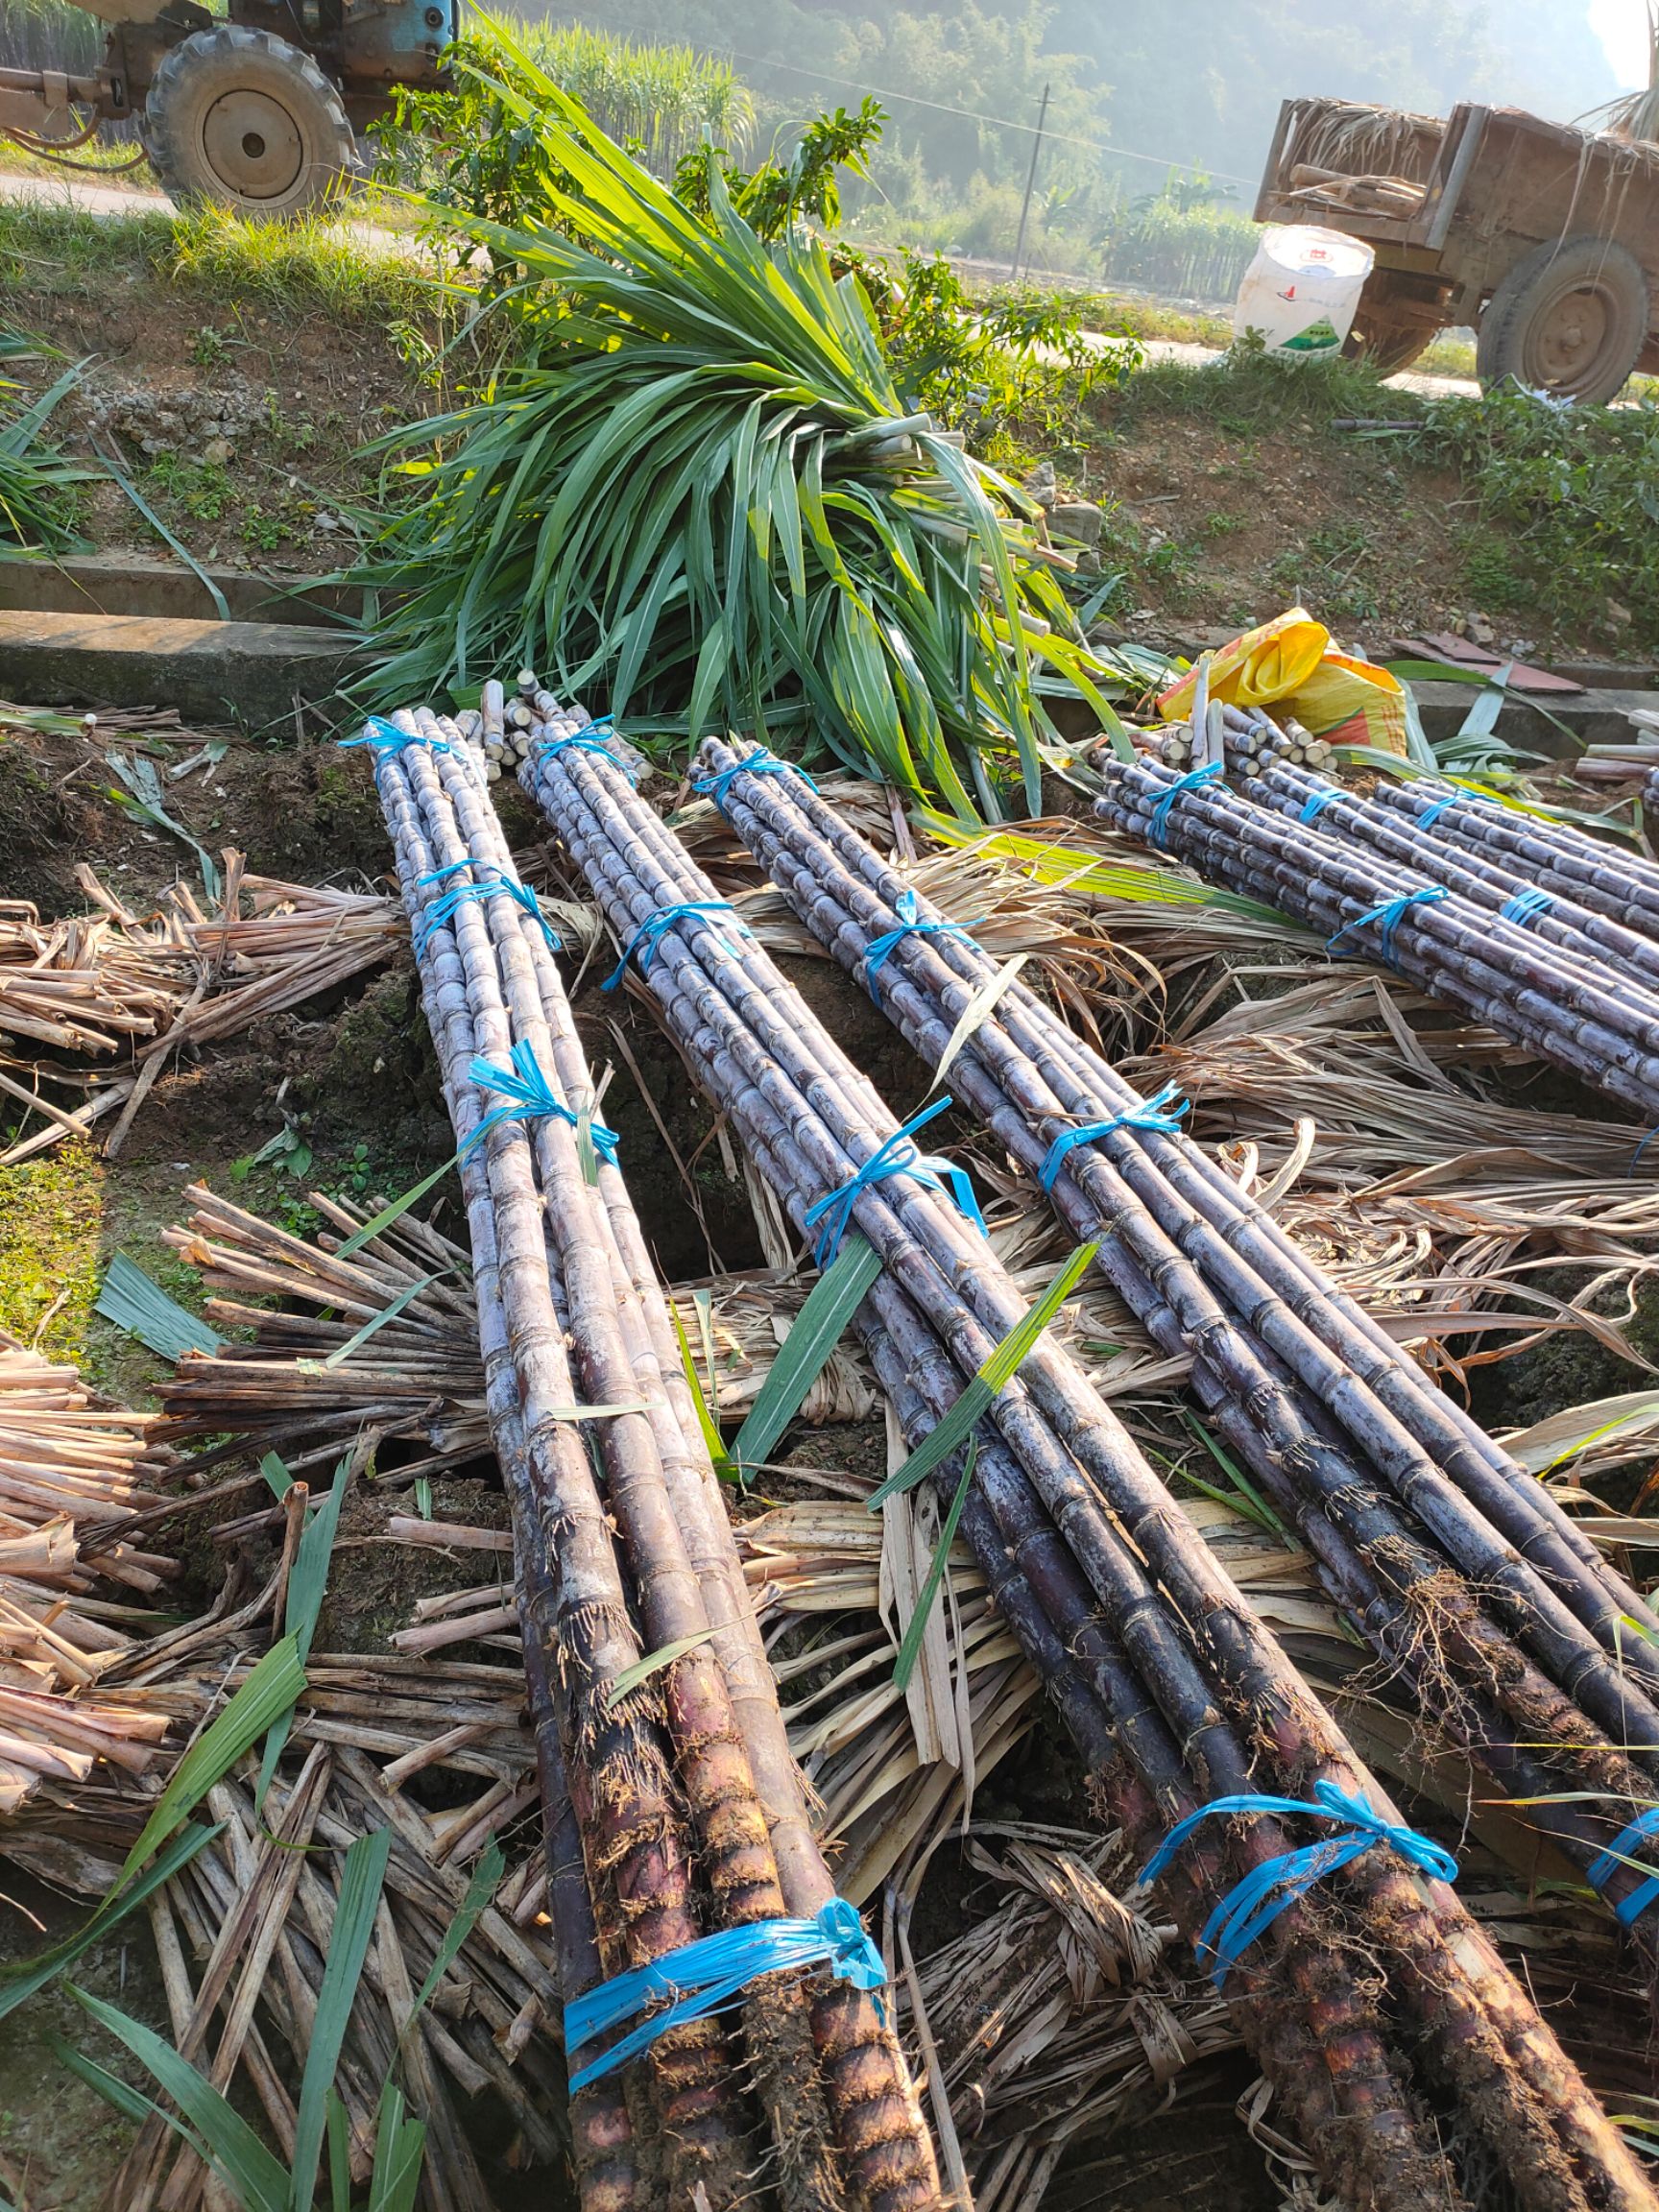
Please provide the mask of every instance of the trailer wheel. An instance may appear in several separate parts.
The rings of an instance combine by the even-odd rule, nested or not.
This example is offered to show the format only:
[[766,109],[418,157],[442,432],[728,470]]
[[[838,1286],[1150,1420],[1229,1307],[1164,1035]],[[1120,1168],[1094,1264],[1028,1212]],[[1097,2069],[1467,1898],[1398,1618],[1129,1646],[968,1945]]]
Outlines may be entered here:
[[165,55],[151,83],[140,125],[145,149],[170,197],[180,203],[216,202],[249,217],[285,220],[316,204],[360,167],[352,131],[338,93],[308,55],[275,36],[232,23],[188,36]]
[[1500,281],[1479,320],[1477,365],[1482,388],[1490,390],[1510,378],[1527,389],[1592,405],[1612,399],[1626,382],[1646,343],[1651,301],[1645,271],[1630,252],[1614,241],[1582,236],[1541,247],[1515,265]]

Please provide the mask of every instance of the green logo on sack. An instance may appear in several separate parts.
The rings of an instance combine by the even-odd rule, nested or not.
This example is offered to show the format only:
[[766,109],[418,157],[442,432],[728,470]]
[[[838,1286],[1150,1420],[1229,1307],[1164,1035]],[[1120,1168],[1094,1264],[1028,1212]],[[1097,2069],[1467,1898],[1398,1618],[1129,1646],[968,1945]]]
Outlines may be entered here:
[[1304,331],[1289,339],[1283,341],[1279,349],[1287,352],[1312,353],[1337,349],[1342,343],[1329,318],[1323,318]]

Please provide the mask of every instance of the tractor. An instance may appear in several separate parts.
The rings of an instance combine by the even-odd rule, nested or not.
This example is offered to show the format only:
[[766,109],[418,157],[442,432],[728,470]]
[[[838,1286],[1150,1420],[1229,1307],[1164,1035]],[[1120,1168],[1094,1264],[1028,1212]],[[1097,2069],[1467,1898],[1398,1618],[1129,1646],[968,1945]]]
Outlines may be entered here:
[[144,154],[175,203],[214,202],[248,217],[282,220],[301,213],[361,172],[357,133],[391,108],[393,87],[442,88],[441,53],[456,35],[458,0],[230,0],[227,17],[217,17],[194,0],[76,0],[109,27],[103,62],[94,76],[0,68],[0,132],[41,155],[60,155],[92,138],[103,122],[134,120]]

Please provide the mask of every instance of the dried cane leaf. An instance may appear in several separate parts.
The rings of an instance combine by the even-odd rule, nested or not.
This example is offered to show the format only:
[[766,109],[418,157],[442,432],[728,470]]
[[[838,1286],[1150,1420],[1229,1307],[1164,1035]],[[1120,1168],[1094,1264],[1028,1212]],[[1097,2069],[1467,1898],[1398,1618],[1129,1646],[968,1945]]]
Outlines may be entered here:
[[900,1648],[893,1671],[894,1683],[902,1692],[907,1688],[922,1649],[928,1619],[947,1568],[949,1556],[967,1498],[977,1456],[977,1439],[970,1436],[961,1473],[941,1530],[930,1564]]
[[1031,955],[1022,952],[1016,954],[974,993],[958,1021],[935,1068],[928,1094],[939,1088],[959,1051],[978,1029],[1016,979]]

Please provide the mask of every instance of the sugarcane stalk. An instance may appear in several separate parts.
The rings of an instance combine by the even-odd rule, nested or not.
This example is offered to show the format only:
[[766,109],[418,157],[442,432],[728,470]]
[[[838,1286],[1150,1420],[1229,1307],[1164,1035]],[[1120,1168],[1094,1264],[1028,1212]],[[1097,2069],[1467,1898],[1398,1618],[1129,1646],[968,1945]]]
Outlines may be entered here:
[[[1566,825],[1461,791],[1451,804],[1436,813],[1431,827],[1436,837],[1483,853],[1524,874],[1529,881],[1654,938],[1659,932],[1659,865],[1625,849],[1613,847]],[[1380,781],[1375,793],[1377,804],[1406,819],[1417,822],[1431,806],[1449,797],[1448,786],[1427,781],[1399,785]]]
[[[1300,1774],[1357,1769],[1226,1580],[1184,1556],[1183,1526],[1151,1472],[1050,1349],[1041,1346],[995,1407],[995,1423],[1027,1472],[1173,1726],[1197,1720],[1196,1692],[1209,1728],[1224,1727],[1215,1701],[1255,1714],[1257,1759],[1285,1760]],[[728,1113],[797,1166],[806,1189],[835,1190],[893,1122],[757,950],[733,947],[706,915],[683,915],[658,940],[647,979]],[[1496,2098],[1524,2139],[1543,2200],[1579,2200],[1563,2173],[1562,2140],[1600,2129],[1599,2160],[1614,2162],[1613,2194],[1640,2203],[1646,2191],[1583,2092],[1565,2087],[1547,2057],[1553,2045],[1539,2023],[1538,2094],[1512,2065],[1493,2017],[1508,2004],[1481,2007],[1470,1983],[1441,1972],[1432,1984],[1407,1975],[1406,1997],[1474,2110]],[[661,828],[590,755],[536,759],[527,775],[619,932],[710,890]],[[963,1380],[1023,1310],[1003,1292],[986,1251],[916,1187],[882,1184],[859,1192],[854,1214],[894,1281],[928,1316]],[[1410,1918],[1417,1960],[1445,1941],[1423,1922],[1415,1886],[1390,1869],[1366,1867],[1354,1886],[1368,1910]],[[1190,1663],[1151,1576],[1167,1589],[1187,1620],[1203,1620],[1203,1659],[1190,1692],[1183,1687]],[[1131,1553],[1099,1510],[1103,1496],[1137,1546]]]

